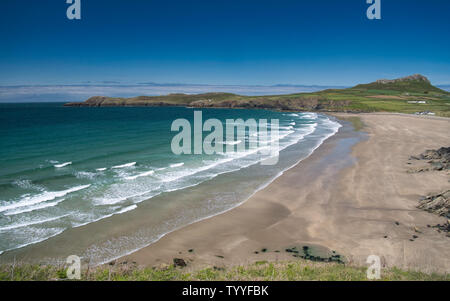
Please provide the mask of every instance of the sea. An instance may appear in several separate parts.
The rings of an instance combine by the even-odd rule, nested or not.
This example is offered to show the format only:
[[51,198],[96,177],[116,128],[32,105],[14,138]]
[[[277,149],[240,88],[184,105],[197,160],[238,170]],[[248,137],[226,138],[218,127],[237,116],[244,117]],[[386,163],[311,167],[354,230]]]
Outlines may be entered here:
[[[1,257],[18,250],[27,251],[36,259],[61,260],[72,254],[77,255],[93,264],[101,264],[148,246],[168,233],[200,220],[214,216],[239,206],[256,192],[264,188],[285,171],[305,159],[328,138],[337,133],[341,125],[330,116],[314,113],[235,109],[205,109],[178,107],[64,107],[62,103],[24,103],[16,104],[0,103],[0,249]],[[214,118],[225,124],[227,119],[279,121],[277,142],[280,150],[278,161],[275,165],[260,164],[265,158],[256,150],[269,142],[249,134],[242,140],[218,142],[224,144],[223,151],[212,154],[175,154],[170,146],[177,131],[171,131],[174,120],[182,118],[194,124],[194,111],[202,111],[203,120]],[[245,149],[228,151],[225,146],[231,144],[245,143]],[[256,146],[250,147],[250,139],[259,139]]]

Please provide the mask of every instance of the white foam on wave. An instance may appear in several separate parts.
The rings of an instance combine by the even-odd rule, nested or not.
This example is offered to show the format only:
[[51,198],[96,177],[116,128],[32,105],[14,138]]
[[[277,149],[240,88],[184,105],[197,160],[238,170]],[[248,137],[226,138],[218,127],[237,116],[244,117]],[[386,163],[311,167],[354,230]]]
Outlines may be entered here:
[[185,164],[183,163],[175,163],[177,164],[172,164],[171,163],[170,168],[174,168],[183,166]]
[[107,170],[107,168],[97,168],[96,171],[103,171]]
[[44,191],[45,189],[41,186],[34,184],[33,184],[31,180],[17,180],[13,182],[13,184],[21,188],[26,189],[36,190],[40,191]]
[[314,120],[318,118],[318,117],[317,113],[302,113],[301,116],[301,118],[311,119],[315,119]]
[[127,207],[123,208],[118,211],[93,219],[90,220],[86,222],[84,222],[77,224],[72,224],[73,229],[74,228],[77,228],[93,223],[100,221],[113,216],[116,215],[125,213],[129,211],[131,211],[137,208],[137,206],[138,205],[134,204]]
[[72,164],[72,162],[64,162],[66,163],[59,164],[55,164],[54,167],[57,168],[62,168]]
[[221,164],[234,160],[234,158],[230,157],[227,158],[215,161],[213,161],[213,163],[199,167],[194,169],[186,170],[179,172],[174,175],[169,175],[165,174],[165,175],[159,177],[160,180],[165,183],[175,181],[185,177],[193,175],[198,173],[212,168],[220,164]]
[[[199,173],[204,172],[219,166],[250,155],[254,155],[258,152],[268,147],[263,145],[259,147],[241,152],[224,153],[225,158],[212,161],[204,161],[202,166],[190,169],[185,169],[175,172],[156,174],[154,179],[165,186],[152,185],[157,183],[152,183],[151,187],[146,186],[122,183],[118,184],[113,190],[112,186],[110,192],[105,195],[94,199],[97,205],[113,205],[131,199],[136,203],[162,193],[160,188],[164,187],[164,191],[171,191],[183,189],[187,187],[198,185],[202,180],[193,183],[184,181],[184,179]],[[314,131],[318,123],[305,125],[298,129],[299,134],[280,145],[281,150],[297,142]],[[213,173],[217,175],[233,171],[261,162],[261,158],[256,158],[236,169],[235,167],[227,168],[223,171],[217,171]],[[297,132],[297,130],[290,130],[288,131],[282,131],[277,138],[270,137],[272,142],[275,138],[281,140]],[[123,177],[125,179],[132,180],[145,175],[153,175],[153,170],[141,174]],[[182,166],[181,163],[170,164],[169,167]],[[215,175],[206,173],[205,177],[209,179]],[[157,171],[166,170],[166,168],[154,169]],[[176,183],[183,178],[182,183]]]
[[137,205],[133,204],[133,205],[126,207],[122,209],[115,213],[113,214],[120,214],[133,210],[137,208]]
[[133,176],[125,177],[126,180],[133,180],[138,178],[143,177],[149,176],[154,174],[154,171],[152,170],[138,174]]
[[[259,141],[262,146],[242,152],[238,152],[224,153],[227,157],[223,159],[217,160],[198,168],[184,171],[171,176],[167,175],[160,177],[161,181],[166,183],[176,181],[186,177],[191,176],[198,173],[209,170],[220,165],[258,153],[260,151],[267,149],[269,143],[273,142],[276,140],[280,141],[281,140],[296,132],[297,131],[292,130],[288,130],[290,131],[281,132],[279,136],[269,139],[265,141]],[[289,146],[296,143],[308,135],[315,131],[316,126],[317,128],[317,123],[309,124],[304,127],[299,129],[301,135],[286,145],[280,147],[280,151]],[[257,164],[262,160],[257,160],[252,163],[241,167],[242,168],[248,167],[250,165]],[[231,170],[236,172],[236,169]],[[185,189],[183,187],[178,189]]]
[[3,227],[0,227],[0,231],[4,231],[9,230],[26,227],[36,225],[45,223],[53,221],[69,216],[71,214],[67,214],[60,216],[46,219],[33,221],[19,224],[15,224]]
[[293,122],[289,123],[289,125],[294,126],[296,125],[296,122]]
[[242,141],[240,140],[236,140],[238,141],[227,141],[217,142],[217,144],[232,145],[236,145],[242,143]]
[[[29,239],[25,242],[21,244],[8,249],[2,250],[1,249],[0,254],[6,251],[15,250],[13,249],[18,249],[34,244],[44,241],[50,238],[58,235],[65,231],[66,228],[47,228],[43,229],[40,229],[31,235],[29,235],[30,239]],[[33,229],[31,228],[25,228],[28,229]]]
[[32,196],[28,195],[24,197],[19,201],[0,207],[0,212],[7,211],[18,208],[31,206],[37,204],[44,202],[53,200],[57,198],[62,197],[70,193],[85,189],[91,186],[90,184],[84,185],[74,187],[63,191],[47,192],[47,191],[37,195]]
[[24,207],[21,207],[24,209],[17,209],[10,211],[5,212],[4,215],[7,216],[16,215],[24,213],[30,212],[47,208],[56,206],[57,205],[65,199],[61,199],[61,200],[54,202],[49,203],[47,202],[36,205]]
[[[294,129],[294,127],[290,125],[291,126],[282,127],[278,127],[278,130],[281,130],[279,129],[284,130],[290,130]],[[275,131],[277,128],[274,128]]]
[[[225,153],[226,158],[213,161],[203,161],[206,165],[193,169],[185,170],[174,175],[166,175],[159,177],[163,183],[176,181],[186,177],[194,175],[204,171],[206,171],[221,165],[228,163],[237,159],[240,159],[256,153],[262,150],[267,148],[267,146],[264,146],[252,149],[241,152],[237,152]],[[281,136],[276,140],[281,139],[289,135],[295,131],[289,131],[289,132]],[[180,188],[169,190],[172,191],[186,188],[184,186]],[[215,177],[216,176],[225,172],[215,173]],[[251,164],[256,164],[260,161],[256,161]],[[236,171],[236,169],[229,171],[225,171],[227,172]],[[242,167],[241,168],[249,166],[247,165]]]
[[112,169],[118,169],[130,167],[135,166],[137,162],[130,162],[132,163],[128,163],[121,165],[113,166]]
[[[159,185],[155,187],[149,188],[142,185],[135,185],[130,187],[124,186],[123,187],[123,183],[118,185],[115,187],[110,187],[111,192],[106,194],[101,197],[94,198],[95,204],[100,206],[117,204],[129,199],[141,197],[145,196],[145,198],[150,198],[155,195],[160,194],[160,191],[150,196],[149,194],[156,191],[162,187]],[[138,187],[134,191],[130,193],[130,189],[133,189],[133,187]]]
[[[288,131],[282,131],[279,136],[271,139],[262,143],[259,147],[241,152],[224,153],[222,159],[211,161],[204,161],[202,166],[190,169],[184,169],[180,171],[154,175],[158,182],[165,184],[163,185],[165,192],[178,190],[197,185],[204,180],[186,183],[184,179],[197,174],[248,156],[257,154],[259,151],[267,149],[268,142],[272,142],[276,139],[281,140],[297,132],[296,130],[290,130]],[[146,187],[141,185],[137,186],[131,186],[121,183],[107,195],[94,199],[97,205],[113,205],[131,199],[136,203],[162,193],[161,186]],[[314,131],[318,123],[305,125],[298,129],[299,134],[280,145],[280,151],[297,142]],[[234,171],[256,164],[266,158],[255,158],[255,159],[237,168],[227,168],[223,171],[214,172],[214,174],[205,175],[206,178],[214,177],[220,174]],[[125,179],[132,180],[145,175],[145,173],[137,175],[124,177]],[[179,163],[170,165],[169,167],[182,166]],[[176,183],[183,178],[183,181],[180,185]],[[153,175],[153,171],[149,171],[147,175]],[[155,169],[158,171],[168,169],[166,168]]]
[[96,173],[81,171],[80,172],[76,172],[75,175],[78,179],[91,179],[91,180],[95,178],[97,175]]

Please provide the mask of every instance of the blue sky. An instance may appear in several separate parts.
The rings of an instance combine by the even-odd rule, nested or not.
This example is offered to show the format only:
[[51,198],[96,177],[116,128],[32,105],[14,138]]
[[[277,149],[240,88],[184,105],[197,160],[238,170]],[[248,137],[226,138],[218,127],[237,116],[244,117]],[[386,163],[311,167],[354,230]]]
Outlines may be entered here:
[[367,20],[366,15],[366,0],[280,0],[276,1],[256,0],[163,1],[141,0],[82,0],[82,20],[67,20],[65,0],[2,0],[0,6],[2,13],[0,20],[1,45],[0,50],[0,85],[41,85],[105,83],[115,82],[129,84],[149,82],[168,83],[186,83],[220,85],[262,85],[285,84],[324,85],[351,85],[383,78],[393,78],[416,73],[425,74],[434,84],[450,84],[450,0],[382,0],[382,20]]

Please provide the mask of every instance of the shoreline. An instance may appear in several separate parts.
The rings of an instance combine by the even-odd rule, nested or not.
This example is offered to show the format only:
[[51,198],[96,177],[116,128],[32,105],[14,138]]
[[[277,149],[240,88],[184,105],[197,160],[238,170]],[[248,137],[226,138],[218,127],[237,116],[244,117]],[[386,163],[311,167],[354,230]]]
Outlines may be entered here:
[[[264,185],[253,193],[250,197],[243,201],[237,206],[216,215],[202,219],[163,235],[157,240],[145,247],[117,259],[117,261],[128,262],[132,261],[145,266],[154,265],[163,262],[171,263],[171,256],[162,256],[164,259],[149,260],[141,257],[141,253],[147,253],[145,249],[155,247],[162,250],[164,253],[164,246],[155,246],[161,241],[170,236],[178,236],[180,231],[191,231],[185,228],[195,227],[198,225],[203,226],[203,223],[208,224],[216,219],[217,217],[221,217],[239,209],[252,199],[256,194],[260,193],[272,185],[286,173],[302,164],[313,165],[333,147],[333,144],[342,139],[348,139],[357,138],[354,140],[362,140],[364,135],[364,134],[355,132],[352,128],[350,122],[343,120],[338,120],[342,126],[339,131],[327,139],[315,149],[313,149],[311,154],[294,165],[285,170],[279,175],[269,182]],[[198,265],[196,261],[193,267],[202,266],[200,267],[208,266],[210,261],[207,261]],[[282,256],[282,252],[279,252],[277,258],[289,259],[289,256]],[[172,256],[176,257],[187,252],[174,252]],[[221,265],[217,260],[213,260],[212,263]],[[233,262],[233,265],[240,264],[240,260],[239,262]],[[334,116],[330,115],[329,117],[339,119]],[[222,255],[215,255],[219,259]],[[142,254],[143,257],[147,257],[147,254]],[[352,142],[350,146],[346,146],[351,147],[354,142]],[[194,249],[189,249],[187,253],[191,250],[196,250]],[[195,261],[190,258],[191,262]],[[343,129],[345,133],[341,133]],[[323,246],[315,246],[320,248]],[[349,155],[349,148],[347,155]],[[153,252],[152,250],[148,252]]]
[[[226,268],[263,261],[276,262],[297,260],[295,254],[287,250],[309,248],[317,261],[327,260],[338,255],[350,265],[359,267],[366,266],[367,256],[374,254],[379,255],[384,268],[396,267],[426,272],[448,273],[450,269],[450,255],[445,254],[450,247],[450,238],[426,225],[448,222],[443,218],[417,209],[420,197],[433,193],[439,193],[449,188],[449,172],[436,172],[407,174],[407,161],[410,156],[419,154],[428,149],[435,149],[446,145],[450,128],[450,119],[436,117],[381,113],[358,114],[344,113],[328,113],[343,125],[338,132],[324,141],[309,156],[287,169],[238,205],[226,211],[200,220],[166,233],[145,247],[94,265],[111,265],[131,263],[144,267],[166,267],[173,264],[173,259],[182,258],[187,264],[187,271],[211,267]],[[19,261],[36,258],[34,250],[50,256],[54,246],[49,242],[2,254],[2,260],[18,255]],[[356,130],[355,118],[364,124],[362,131]],[[419,238],[411,241],[417,226],[420,230]],[[79,231],[87,234],[88,227]],[[60,237],[51,241],[65,241]]]
[[[113,241],[120,244],[122,237],[129,237],[121,234],[137,229],[140,231],[139,227],[146,229],[140,226],[146,222],[133,222],[133,220],[138,221],[142,221],[148,219],[152,208],[158,207],[158,205],[153,207],[144,205],[141,209],[142,213],[131,215],[115,216],[114,220],[106,219],[68,229],[66,229],[62,235],[56,235],[37,243],[32,243],[22,247],[5,251],[0,257],[0,261],[5,262],[12,261],[17,257],[21,261],[37,262],[41,263],[58,264],[65,261],[66,254],[79,254],[83,262],[88,262],[96,266],[104,264],[135,252],[159,240],[166,235],[194,223],[214,217],[234,209],[247,201],[249,197],[269,185],[283,173],[307,158],[331,136],[334,136],[340,125],[336,124],[333,128],[333,132],[329,131],[324,135],[320,133],[317,145],[313,144],[311,149],[307,148],[308,152],[301,153],[303,157],[294,156],[292,161],[287,165],[283,165],[279,173],[267,173],[267,181],[260,183],[259,187],[254,187],[246,185],[247,178],[242,178],[243,185],[250,188],[251,195],[245,195],[245,198],[239,198],[239,203],[233,204],[233,207],[220,212],[193,220],[186,224],[170,230],[152,238],[151,242],[112,256],[98,256],[90,257],[88,253],[86,257],[84,251],[88,252],[97,248],[92,239],[86,238],[86,233],[107,227],[111,228],[114,227],[113,231],[108,232],[111,236],[111,240],[106,241],[107,251],[110,247],[115,249]],[[80,241],[79,246],[74,246],[63,249],[60,247],[65,247],[70,239],[74,239]],[[86,244],[95,248],[85,249]],[[176,195],[172,198],[178,198],[183,199],[180,195]],[[220,182],[213,185],[221,187]],[[165,199],[169,199],[169,196],[164,196]],[[163,203],[164,199],[162,199],[158,202]],[[333,116],[328,119],[335,120]],[[234,187],[229,187],[231,192]],[[123,232],[119,232],[122,228]]]
[[[116,258],[110,259],[96,265],[97,266],[105,265],[128,257],[158,242],[165,237],[173,233],[181,230],[194,224],[202,222],[227,213],[243,205],[256,194],[269,186],[286,172],[300,164],[304,161],[308,159],[318,149],[327,141],[332,138],[339,134],[340,128],[345,125],[339,124],[341,125],[337,132],[326,138],[316,147],[312,149],[310,154],[309,154],[304,158],[301,159],[293,165],[282,171],[277,174],[276,176],[266,183],[262,185],[257,189],[248,197],[237,204],[233,207],[221,212],[208,216],[202,218],[194,221],[186,225],[180,227],[176,229],[161,235],[155,240],[151,242],[147,245],[127,253]],[[328,117],[334,119],[339,119],[329,114]],[[344,122],[341,119],[340,122]]]
[[[361,167],[368,159],[364,151],[373,147],[374,139],[388,140],[394,137],[384,137],[379,128],[387,124],[412,126],[419,136],[425,126],[427,134],[437,133],[426,142],[419,141],[413,149],[408,145],[410,152],[400,155],[405,158],[425,150],[442,146],[446,141],[446,129],[450,129],[450,121],[437,118],[390,114],[333,114],[336,118],[360,117],[366,125],[367,134],[353,131],[348,122],[338,133],[328,139],[307,158],[285,172],[242,204],[226,212],[195,223],[169,233],[150,245],[131,254],[118,259],[117,262],[133,262],[142,266],[164,266],[172,263],[173,258],[183,258],[191,269],[210,266],[225,267],[252,263],[259,260],[277,261],[294,259],[284,250],[295,245],[308,245],[323,252],[336,251],[344,256],[349,264],[364,266],[368,255],[379,254],[383,267],[398,267],[429,272],[448,272],[450,268],[450,255],[445,254],[450,247],[450,240],[445,235],[426,228],[427,223],[443,223],[445,219],[415,208],[414,198],[427,193],[448,187],[447,175],[423,174],[414,177],[432,179],[434,183],[426,191],[418,192],[417,185],[424,190],[424,185],[399,181],[408,190],[415,190],[415,194],[409,195],[407,201],[404,195],[393,195],[395,205],[387,203],[384,198],[374,198],[370,201],[355,197],[355,192],[341,179],[354,177],[355,173],[367,173],[360,185],[365,187],[373,176],[381,174],[373,165],[368,168]],[[408,241],[416,224],[423,232],[415,242]],[[383,187],[369,186],[374,194],[383,192]],[[398,139],[403,151],[411,141],[404,142]],[[357,229],[346,221],[351,219],[358,224]],[[401,169],[407,162],[397,162]],[[294,186],[299,182],[304,183],[299,188]],[[378,124],[379,119],[384,119],[384,123]],[[344,199],[354,197],[350,202]],[[365,134],[368,139],[362,139]]]

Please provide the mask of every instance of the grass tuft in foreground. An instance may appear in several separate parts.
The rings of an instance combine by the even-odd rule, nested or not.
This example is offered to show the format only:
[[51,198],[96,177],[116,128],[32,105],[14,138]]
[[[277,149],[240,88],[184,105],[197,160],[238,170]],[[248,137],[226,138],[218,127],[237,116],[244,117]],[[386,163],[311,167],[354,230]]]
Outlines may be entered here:
[[[104,266],[82,272],[82,280],[95,281],[181,281],[189,280],[218,281],[286,281],[309,280],[332,281],[366,281],[366,268],[346,266],[342,264],[330,263],[320,263],[301,260],[292,262],[283,262],[271,263],[262,261],[246,266],[240,266],[229,268],[209,268],[191,271],[170,266],[166,268],[141,268],[126,265],[120,266]],[[7,281],[51,281],[66,280],[66,271],[64,267],[32,265],[24,265],[12,266],[2,265],[0,269],[0,281]],[[392,268],[393,269],[383,269],[381,273],[382,281],[397,281],[401,280],[420,281],[450,281],[450,275],[429,274]]]

